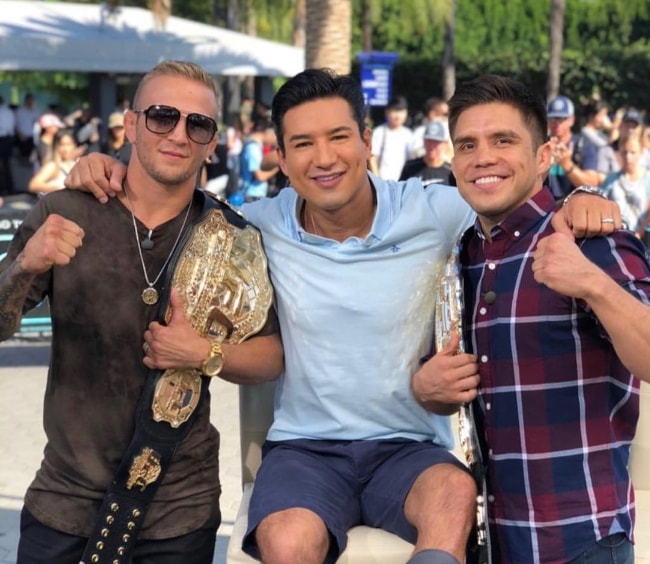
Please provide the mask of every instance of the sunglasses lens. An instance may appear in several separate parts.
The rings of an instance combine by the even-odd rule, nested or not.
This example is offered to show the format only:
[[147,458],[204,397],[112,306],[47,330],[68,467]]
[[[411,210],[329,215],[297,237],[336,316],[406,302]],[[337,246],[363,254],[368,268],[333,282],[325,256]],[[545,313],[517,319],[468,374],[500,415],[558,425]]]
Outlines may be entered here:
[[180,111],[175,108],[164,106],[152,106],[145,112],[146,118],[146,125],[149,130],[155,133],[162,134],[172,131],[177,124],[181,116]]
[[187,132],[190,139],[195,142],[201,144],[206,144],[210,142],[216,132],[217,126],[215,120],[203,115],[194,113],[187,116]]

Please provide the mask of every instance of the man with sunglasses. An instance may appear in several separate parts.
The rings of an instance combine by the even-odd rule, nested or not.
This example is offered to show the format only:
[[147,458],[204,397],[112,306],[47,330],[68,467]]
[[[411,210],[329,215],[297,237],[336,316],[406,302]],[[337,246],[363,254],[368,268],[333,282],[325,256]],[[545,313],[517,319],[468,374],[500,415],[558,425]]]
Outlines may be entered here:
[[195,64],[169,61],[157,65],[139,83],[132,109],[124,115],[125,132],[132,146],[122,196],[101,207],[91,195],[63,190],[42,198],[21,225],[0,268],[0,340],[13,336],[23,313],[48,296],[53,321],[52,354],[44,405],[44,426],[47,438],[43,462],[25,497],[17,562],[21,564],[72,564],[96,562],[128,562],[134,564],[210,564],[213,558],[216,530],[220,522],[218,463],[219,433],[210,423],[208,378],[217,375],[232,382],[251,383],[275,378],[282,369],[282,349],[271,304],[272,294],[259,232],[232,210],[196,189],[197,172],[215,148],[219,97],[212,78]]

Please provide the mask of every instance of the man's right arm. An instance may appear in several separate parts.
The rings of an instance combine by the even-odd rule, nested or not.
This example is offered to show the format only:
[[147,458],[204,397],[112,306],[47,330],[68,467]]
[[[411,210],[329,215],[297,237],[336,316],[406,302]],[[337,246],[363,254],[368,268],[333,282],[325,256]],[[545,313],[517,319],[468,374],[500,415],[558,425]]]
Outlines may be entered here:
[[24,253],[20,253],[16,259],[9,265],[8,269],[0,274],[0,342],[9,338],[18,330],[22,317],[22,309],[35,274],[25,271],[22,264],[24,260]]
[[10,338],[18,328],[22,317],[22,311],[30,289],[37,275],[47,272],[54,266],[65,266],[69,263],[82,243],[84,232],[77,224],[56,214],[51,214],[27,241],[23,249],[18,252],[15,259],[0,274],[0,341]]

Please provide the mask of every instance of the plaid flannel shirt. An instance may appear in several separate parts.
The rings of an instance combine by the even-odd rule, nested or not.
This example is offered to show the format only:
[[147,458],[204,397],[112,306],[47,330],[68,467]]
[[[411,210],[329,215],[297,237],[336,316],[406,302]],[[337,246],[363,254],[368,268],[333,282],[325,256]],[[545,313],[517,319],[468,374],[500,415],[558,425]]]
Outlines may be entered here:
[[[491,230],[492,243],[484,238],[477,223],[464,236],[461,257],[464,278],[466,339],[469,351],[477,355],[481,380],[479,396],[473,405],[487,465],[489,521],[497,563],[567,562],[585,551],[601,538],[621,531],[632,539],[634,520],[634,495],[627,468],[630,448],[638,418],[639,382],[620,362],[604,330],[585,302],[563,296],[536,282],[531,267],[537,242],[553,231],[550,221],[556,205],[550,192],[544,189]],[[650,303],[650,272],[644,246],[628,232],[619,231],[610,236],[578,241],[583,253],[643,303]]]

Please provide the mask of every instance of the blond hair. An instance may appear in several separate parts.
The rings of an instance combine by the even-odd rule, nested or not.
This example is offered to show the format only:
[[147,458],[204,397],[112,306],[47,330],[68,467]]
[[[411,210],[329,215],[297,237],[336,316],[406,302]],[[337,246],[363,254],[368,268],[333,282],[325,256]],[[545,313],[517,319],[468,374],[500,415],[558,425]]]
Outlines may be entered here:
[[221,98],[220,94],[220,90],[212,76],[207,73],[202,67],[194,63],[186,61],[166,60],[158,64],[143,76],[138,86],[133,99],[133,107],[137,108],[142,89],[151,79],[161,76],[173,76],[196,81],[201,83],[208,87],[214,93],[217,104],[217,112],[219,111]]

